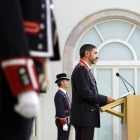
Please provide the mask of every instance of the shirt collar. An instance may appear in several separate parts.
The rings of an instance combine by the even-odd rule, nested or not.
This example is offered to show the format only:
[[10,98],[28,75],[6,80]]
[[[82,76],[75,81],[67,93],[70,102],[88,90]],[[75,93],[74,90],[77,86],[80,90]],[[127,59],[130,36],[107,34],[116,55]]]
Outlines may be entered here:
[[64,88],[59,88],[59,90],[60,90],[66,94],[66,90],[62,89]]
[[84,64],[84,66],[85,64],[87,68],[90,69],[90,67],[88,63],[83,60],[80,60],[79,62]]

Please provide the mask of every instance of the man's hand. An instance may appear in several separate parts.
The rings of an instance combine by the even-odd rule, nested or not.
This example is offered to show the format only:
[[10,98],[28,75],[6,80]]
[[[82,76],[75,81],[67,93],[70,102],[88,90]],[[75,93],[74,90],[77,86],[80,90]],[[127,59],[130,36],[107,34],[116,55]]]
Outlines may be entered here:
[[110,97],[107,97],[107,104],[109,104],[115,101],[116,100]]
[[29,118],[36,117],[39,109],[39,102],[37,93],[34,91],[30,91],[22,93],[17,96],[18,103],[14,106],[14,110],[22,116],[26,118]]

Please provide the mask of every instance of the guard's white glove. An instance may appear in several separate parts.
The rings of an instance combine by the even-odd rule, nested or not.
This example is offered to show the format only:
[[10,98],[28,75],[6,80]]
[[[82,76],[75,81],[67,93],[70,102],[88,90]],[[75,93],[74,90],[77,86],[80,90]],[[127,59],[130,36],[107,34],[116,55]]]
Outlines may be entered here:
[[66,131],[68,131],[68,125],[66,124],[63,125],[63,130]]
[[19,113],[20,115],[26,118],[29,118],[36,117],[39,109],[39,101],[37,93],[34,91],[33,90],[26,92],[22,93],[17,96],[17,100],[18,102],[14,107],[15,112]]

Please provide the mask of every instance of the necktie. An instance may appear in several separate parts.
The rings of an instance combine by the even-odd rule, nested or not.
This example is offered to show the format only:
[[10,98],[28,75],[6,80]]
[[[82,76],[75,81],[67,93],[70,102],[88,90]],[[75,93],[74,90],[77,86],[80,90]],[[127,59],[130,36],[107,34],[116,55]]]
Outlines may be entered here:
[[70,101],[68,96],[66,92],[66,94],[67,98],[69,102],[70,105]]
[[93,80],[94,78],[95,84],[96,85],[97,85],[96,81],[92,72],[90,68],[89,71],[90,75],[91,73]]

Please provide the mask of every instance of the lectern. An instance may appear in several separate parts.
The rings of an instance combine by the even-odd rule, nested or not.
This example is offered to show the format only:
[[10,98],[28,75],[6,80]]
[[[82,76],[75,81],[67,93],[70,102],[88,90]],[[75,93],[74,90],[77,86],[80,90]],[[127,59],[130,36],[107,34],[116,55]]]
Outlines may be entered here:
[[[121,134],[122,134],[121,138],[123,138],[120,140],[139,140],[140,136],[140,95],[126,95],[128,96],[119,99],[112,103],[102,107],[100,109],[101,112],[106,112],[116,116],[120,118],[121,118]],[[115,110],[111,109],[117,106],[120,105],[121,105],[121,112],[119,112]]]

